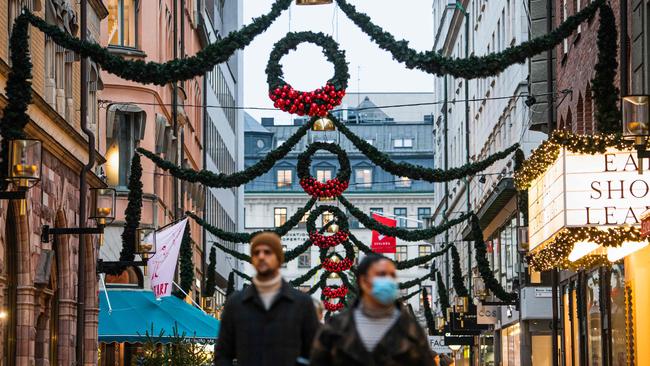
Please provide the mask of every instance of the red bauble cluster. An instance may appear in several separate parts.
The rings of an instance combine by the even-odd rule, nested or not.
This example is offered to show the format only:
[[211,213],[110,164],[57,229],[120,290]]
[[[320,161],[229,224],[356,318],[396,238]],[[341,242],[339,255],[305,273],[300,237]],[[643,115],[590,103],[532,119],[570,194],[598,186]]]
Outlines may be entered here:
[[347,189],[349,185],[349,181],[339,181],[338,178],[335,178],[328,180],[324,183],[319,182],[315,178],[311,177],[307,177],[300,180],[300,184],[305,192],[314,197],[320,197],[324,198],[335,197],[339,196]]
[[341,298],[345,297],[348,293],[348,289],[345,285],[337,288],[328,287],[325,287],[322,292],[324,297],[331,298]]
[[353,266],[353,262],[350,258],[345,258],[337,262],[333,261],[329,258],[326,258],[322,264],[322,265],[326,272],[337,273],[349,270]]
[[348,239],[349,233],[345,230],[340,230],[333,235],[329,236],[325,236],[315,231],[309,234],[311,242],[320,248],[325,249],[336,246],[342,243]]
[[327,301],[323,301],[324,308],[328,311],[331,312],[339,311],[343,309],[344,305],[342,302],[334,303]]
[[345,90],[337,90],[332,84],[328,83],[322,88],[316,89],[315,91],[307,92],[298,91],[286,84],[273,90],[269,91],[269,97],[274,103],[275,107],[287,112],[301,116],[305,115],[325,117],[333,108],[341,104],[342,99],[345,95]]

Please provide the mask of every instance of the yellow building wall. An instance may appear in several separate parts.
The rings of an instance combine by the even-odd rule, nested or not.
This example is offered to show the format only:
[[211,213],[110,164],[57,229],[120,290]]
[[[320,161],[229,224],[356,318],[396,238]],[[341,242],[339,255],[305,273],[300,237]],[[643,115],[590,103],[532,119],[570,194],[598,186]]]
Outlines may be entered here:
[[631,287],[632,291],[633,305],[633,311],[635,348],[635,365],[650,365],[650,352],[642,352],[638,350],[646,350],[650,349],[650,311],[650,287],[648,281],[650,278],[650,247],[647,247],[625,258],[625,268],[626,284]]

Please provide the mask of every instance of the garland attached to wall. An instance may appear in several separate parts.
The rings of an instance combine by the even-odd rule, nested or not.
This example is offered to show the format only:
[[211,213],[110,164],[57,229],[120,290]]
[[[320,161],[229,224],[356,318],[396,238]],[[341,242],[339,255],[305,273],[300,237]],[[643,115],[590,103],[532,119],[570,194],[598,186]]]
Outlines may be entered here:
[[[523,190],[517,190],[517,204],[518,210],[521,214],[523,219],[522,226],[528,226],[528,190],[527,189]],[[515,174],[520,171],[523,167],[524,162],[526,161],[524,151],[518,148],[514,155],[514,165],[513,169]]]
[[518,294],[515,292],[507,292],[495,277],[487,257],[487,246],[483,238],[483,233],[480,227],[478,215],[472,214],[470,221],[472,238],[474,242],[475,253],[475,257],[479,273],[485,284],[485,288],[489,290],[499,299],[505,302],[512,302],[518,299]]
[[209,232],[219,238],[223,240],[235,243],[249,243],[252,237],[264,231],[274,232],[280,236],[284,236],[292,229],[298,225],[306,213],[309,212],[316,202],[316,198],[313,198],[308,201],[306,205],[300,209],[293,215],[286,222],[280,226],[269,230],[262,230],[251,233],[241,232],[229,232],[221,229],[208,223],[203,219],[191,212],[187,210],[186,215],[194,220]]
[[85,42],[62,31],[55,25],[48,24],[45,20],[31,13],[27,14],[29,21],[57,44],[76,53],[89,58],[101,66],[105,70],[124,79],[146,84],[164,85],[176,81],[188,80],[198,76],[203,76],[215,66],[228,60],[236,51],[244,48],[259,35],[267,30],[272,23],[286,10],[290,7],[292,0],[277,0],[272,6],[270,12],[255,19],[249,24],[236,31],[230,33],[215,43],[211,44],[197,52],[195,56],[172,60],[164,63],[146,62],[139,60],[132,61],[112,54],[109,48],[105,48],[93,42]]
[[212,247],[210,251],[206,277],[205,288],[203,294],[204,297],[213,297],[216,287],[216,248]]
[[436,328],[434,318],[429,300],[429,296],[428,292],[424,286],[421,290],[422,292],[422,297],[424,310],[424,314],[428,330],[429,335],[434,333]]
[[595,107],[595,118],[599,132],[605,134],[617,134],[622,133],[621,122],[621,115],[617,105],[619,98],[619,90],[614,84],[618,66],[617,55],[618,46],[617,43],[618,35],[616,21],[611,7],[606,2],[600,6],[600,21],[597,36],[598,60],[595,66],[595,77],[591,81]]
[[521,164],[521,169],[517,170],[514,175],[515,185],[518,190],[525,190],[529,188],[533,180],[547,171],[548,167],[556,161],[562,148],[566,148],[569,152],[587,154],[602,154],[606,152],[608,148],[615,148],[621,150],[632,149],[632,142],[624,140],[621,135],[579,135],[566,131],[560,130],[556,130],[549,139],[541,143],[539,147],[533,151],[529,158]]
[[445,315],[446,309],[450,307],[450,302],[448,293],[440,272],[436,270],[436,279],[438,295],[440,303],[440,307],[443,314]]
[[[275,107],[292,114],[315,116],[326,116],[329,111],[340,104],[347,88],[349,76],[348,67],[345,57],[345,52],[340,50],[336,41],[331,37],[322,33],[307,32],[289,33],[274,45],[266,68],[267,80],[269,88],[269,96]],[[322,48],[323,55],[334,65],[334,75],[323,87],[309,92],[295,90],[292,86],[285,81],[280,60],[292,50],[296,49],[300,43],[312,43]]]
[[389,155],[379,150],[371,144],[358,136],[353,132],[343,123],[331,114],[327,117],[333,121],[338,130],[349,139],[355,147],[375,164],[379,166],[384,170],[398,177],[407,177],[414,180],[421,180],[429,182],[446,182],[462,178],[473,175],[486,169],[496,162],[505,158],[519,148],[519,144],[515,144],[500,152],[495,153],[480,161],[463,165],[457,168],[450,168],[449,170],[429,168],[405,162],[396,162],[391,159]]
[[405,302],[409,300],[415,296],[416,295],[422,292],[424,288],[422,288],[414,291],[406,295],[402,296],[398,298],[398,301],[403,302]]
[[[307,149],[298,156],[297,173],[301,186],[306,193],[313,197],[325,198],[336,197],[342,194],[348,188],[351,172],[350,162],[346,153],[339,145],[333,143],[319,142],[314,142],[307,147]],[[315,179],[310,172],[313,155],[320,150],[325,150],[337,156],[339,164],[340,165],[335,178],[327,180],[326,182],[322,183]]]
[[140,154],[134,154],[131,161],[130,170],[130,174],[128,184],[128,200],[127,207],[125,211],[125,220],[124,229],[121,235],[122,241],[122,250],[120,254],[120,261],[133,261],[135,257],[135,247],[137,240],[138,230],[140,226],[142,206],[143,189],[142,176],[142,168]]
[[[194,281],[194,272],[193,255],[192,242],[190,230],[190,225],[186,225],[180,248],[180,258],[179,262],[180,272],[180,281],[179,286],[183,291],[189,295]],[[173,294],[179,298],[184,299],[185,295],[180,291],[174,291]]]
[[604,255],[589,255],[580,260],[573,262],[569,261],[568,256],[577,242],[594,242],[605,248],[616,247],[621,246],[625,241],[635,242],[639,242],[650,239],[644,239],[639,228],[628,226],[622,226],[613,228],[601,229],[594,227],[587,227],[565,228],[555,235],[551,241],[540,248],[535,250],[527,255],[527,260],[531,268],[536,271],[546,271],[554,268],[575,270],[588,267],[592,264],[597,263],[606,263],[606,259]]
[[229,274],[227,284],[226,293],[226,297],[228,297],[235,291],[234,276],[235,274],[232,270]]
[[174,163],[164,159],[152,152],[143,148],[139,148],[136,150],[154,162],[160,168],[168,172],[174,177],[187,182],[198,182],[208,187],[215,188],[229,188],[238,187],[247,183],[271,170],[276,163],[287,155],[300,141],[312,127],[313,121],[310,121],[299,128],[294,134],[281,145],[268,153],[265,157],[256,163],[242,171],[230,174],[218,173],[214,173],[208,170],[202,170],[198,171],[191,169],[181,168]]
[[367,228],[371,230],[375,230],[384,235],[393,237],[397,237],[403,240],[411,242],[429,239],[444,232],[450,228],[466,220],[470,217],[470,214],[464,214],[441,225],[425,229],[420,229],[412,230],[396,227],[390,227],[382,224],[373,219],[357,208],[352,204],[343,196],[339,196],[338,199],[352,216],[353,216]]
[[469,292],[464,283],[460,263],[460,257],[457,248],[454,246],[451,247],[452,265],[452,280],[453,286],[457,296],[462,297],[469,297]]
[[419,52],[409,47],[408,41],[404,40],[397,41],[394,36],[377,25],[365,14],[357,12],[356,8],[345,0],[336,0],[341,10],[365,33],[382,49],[391,53],[394,59],[403,64],[410,69],[418,69],[422,71],[440,76],[449,75],[460,78],[468,79],[481,78],[497,75],[513,64],[522,63],[534,56],[552,49],[573,34],[580,24],[594,16],[597,10],[606,1],[597,0],[590,3],[585,8],[574,15],[569,17],[556,28],[548,34],[523,42],[519,45],[509,47],[503,51],[482,56],[472,56],[462,59],[446,57],[435,51]]

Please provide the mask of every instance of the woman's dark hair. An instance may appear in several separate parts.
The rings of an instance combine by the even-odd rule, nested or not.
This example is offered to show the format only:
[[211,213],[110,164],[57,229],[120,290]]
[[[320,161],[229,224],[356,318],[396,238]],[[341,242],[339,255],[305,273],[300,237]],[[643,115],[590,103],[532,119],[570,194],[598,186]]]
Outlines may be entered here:
[[448,356],[443,354],[443,355],[440,356],[440,365],[443,366],[449,366],[454,364],[455,360]]
[[383,260],[388,260],[392,262],[391,259],[379,254],[371,253],[372,254],[365,255],[363,259],[359,263],[357,266],[355,276],[356,274],[356,279],[358,291],[359,295],[362,295],[362,290],[360,284],[360,278],[368,274],[369,269],[376,263]]

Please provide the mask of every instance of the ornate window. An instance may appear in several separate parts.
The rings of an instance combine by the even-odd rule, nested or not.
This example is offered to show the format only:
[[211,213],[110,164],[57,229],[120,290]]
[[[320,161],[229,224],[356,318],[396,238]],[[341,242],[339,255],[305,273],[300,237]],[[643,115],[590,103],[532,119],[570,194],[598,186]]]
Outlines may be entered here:
[[137,33],[139,5],[139,0],[107,0],[107,7],[109,11],[108,20],[108,44],[115,46],[137,48],[138,44]]

